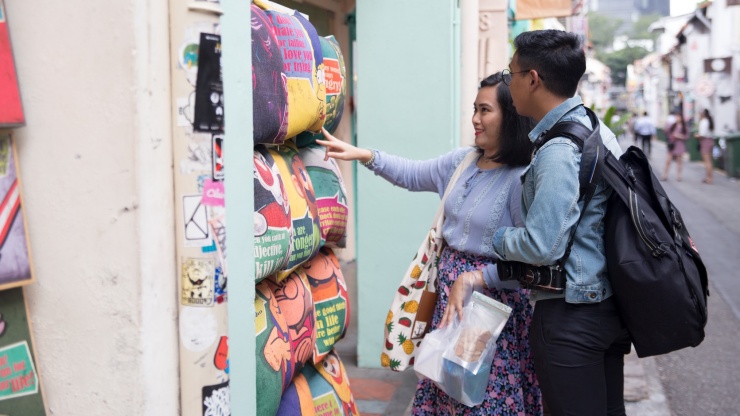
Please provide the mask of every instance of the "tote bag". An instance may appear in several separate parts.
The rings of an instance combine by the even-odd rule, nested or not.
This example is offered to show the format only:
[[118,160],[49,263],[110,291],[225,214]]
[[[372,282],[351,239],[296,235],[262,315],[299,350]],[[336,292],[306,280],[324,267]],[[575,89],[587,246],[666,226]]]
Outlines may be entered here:
[[382,366],[391,370],[400,372],[413,365],[417,347],[429,329],[437,298],[436,287],[438,258],[444,247],[442,228],[444,220],[444,202],[463,170],[478,157],[478,152],[474,150],[467,154],[455,171],[446,189],[436,214],[431,228],[422,242],[414,258],[403,276],[400,286],[394,296],[385,324],[384,334],[385,338],[381,361]]

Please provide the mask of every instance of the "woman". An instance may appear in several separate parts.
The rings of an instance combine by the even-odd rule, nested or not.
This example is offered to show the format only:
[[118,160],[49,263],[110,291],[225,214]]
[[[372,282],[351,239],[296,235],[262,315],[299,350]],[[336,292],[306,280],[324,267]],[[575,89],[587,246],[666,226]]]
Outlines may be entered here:
[[700,151],[705,169],[706,173],[705,178],[701,181],[706,184],[713,184],[713,168],[712,153],[714,145],[713,133],[714,127],[713,119],[708,109],[703,109],[698,127],[698,138],[700,141]]
[[[509,89],[502,81],[501,72],[482,80],[474,106],[473,124],[475,132],[475,148],[458,149],[432,160],[414,161],[387,154],[376,150],[360,149],[338,140],[324,131],[325,139],[316,142],[327,147],[327,156],[345,160],[357,160],[391,183],[413,191],[428,191],[443,194],[453,172],[468,152],[479,152],[478,161],[465,169],[446,200],[443,233],[447,246],[440,257],[438,281],[438,297],[431,328],[439,327],[447,308],[448,300],[457,305],[475,289],[512,307],[512,314],[499,338],[484,402],[476,407],[467,407],[448,396],[427,379],[418,384],[413,406],[413,415],[522,415],[538,415],[542,413],[541,395],[535,374],[528,338],[532,312],[528,291],[519,288],[518,281],[502,283],[498,278],[491,244],[494,231],[503,226],[521,225],[521,183],[519,177],[531,158],[532,144],[527,135],[533,125],[531,119],[519,116],[514,109]],[[447,314],[462,312],[454,307]]]
[[668,130],[668,156],[663,174],[661,178],[662,181],[667,181],[669,172],[672,161],[675,160],[677,164],[677,174],[676,178],[679,183],[682,179],[682,168],[683,156],[686,151],[685,143],[688,138],[688,130],[683,116],[680,112],[676,114],[676,120]]

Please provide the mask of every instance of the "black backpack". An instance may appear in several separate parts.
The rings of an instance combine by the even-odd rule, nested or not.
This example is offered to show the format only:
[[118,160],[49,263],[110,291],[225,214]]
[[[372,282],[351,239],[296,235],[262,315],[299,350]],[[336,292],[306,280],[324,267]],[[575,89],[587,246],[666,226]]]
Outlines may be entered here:
[[639,148],[632,146],[618,159],[605,148],[600,136],[599,122],[593,111],[586,109],[594,127],[593,131],[576,122],[558,122],[536,144],[537,149],[553,137],[568,137],[583,151],[579,176],[580,194],[584,201],[584,211],[594,192],[599,179],[603,178],[614,190],[607,203],[604,240],[609,278],[622,319],[629,332],[638,357],[645,357],[663,354],[690,346],[695,347],[703,341],[707,315],[708,279],[706,269],[678,209],[674,206],[652,171],[648,159]]

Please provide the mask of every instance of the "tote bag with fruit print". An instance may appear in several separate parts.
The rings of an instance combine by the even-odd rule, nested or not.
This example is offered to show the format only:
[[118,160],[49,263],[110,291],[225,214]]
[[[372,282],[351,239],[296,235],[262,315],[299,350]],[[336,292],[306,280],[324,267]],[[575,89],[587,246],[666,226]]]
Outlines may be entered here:
[[384,347],[381,356],[381,366],[400,372],[413,365],[417,348],[430,327],[437,298],[436,286],[438,259],[444,247],[444,241],[442,235],[442,227],[444,220],[444,202],[463,170],[479,157],[479,153],[474,150],[467,154],[455,171],[448,184],[434,219],[433,224],[408,268],[395,295],[386,319],[384,332],[385,338]]

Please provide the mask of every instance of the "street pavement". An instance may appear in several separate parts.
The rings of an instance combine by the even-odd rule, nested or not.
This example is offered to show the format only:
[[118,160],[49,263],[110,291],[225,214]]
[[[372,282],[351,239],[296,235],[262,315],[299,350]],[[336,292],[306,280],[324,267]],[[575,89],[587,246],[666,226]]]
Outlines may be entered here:
[[[709,320],[706,339],[698,348],[690,348],[657,357],[639,358],[633,353],[627,356],[625,362],[625,402],[628,416],[657,416],[740,415],[740,395],[738,389],[740,374],[740,281],[737,277],[740,266],[740,216],[736,213],[740,204],[740,182],[725,176],[723,172],[715,170],[715,180],[713,185],[702,184],[703,166],[697,162],[689,162],[687,157],[684,165],[682,182],[676,180],[676,165],[672,166],[669,180],[662,183],[664,188],[681,213],[709,271],[710,282]],[[348,371],[352,391],[360,412],[364,416],[387,415],[399,416],[409,414],[417,380],[412,368],[400,374],[384,369],[357,368],[357,313],[353,313],[351,322],[345,338],[337,343],[336,348]],[[350,295],[350,305],[357,305],[356,277],[356,262],[342,263]],[[666,149],[664,143],[653,141],[651,160],[656,176],[661,176],[666,158]],[[631,140],[621,143],[624,148],[632,144]]]

